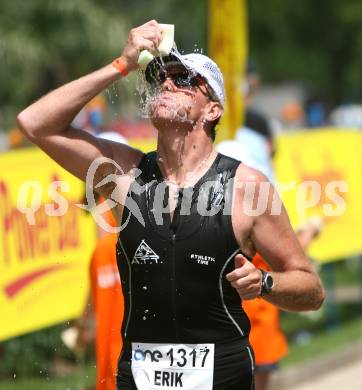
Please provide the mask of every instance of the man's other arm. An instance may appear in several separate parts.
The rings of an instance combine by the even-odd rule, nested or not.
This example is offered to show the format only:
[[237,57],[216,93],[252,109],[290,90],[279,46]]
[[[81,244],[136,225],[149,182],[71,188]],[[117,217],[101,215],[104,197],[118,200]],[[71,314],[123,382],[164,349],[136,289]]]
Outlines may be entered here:
[[[255,170],[251,170],[251,178],[257,184],[255,194],[259,194],[260,198],[267,195],[268,199],[266,210],[260,215],[253,217],[253,222],[250,234],[250,239],[254,248],[268,263],[272,270],[271,274],[274,281],[274,286],[271,292],[262,297],[282,309],[290,311],[303,311],[320,309],[325,297],[325,293],[319,277],[306,257],[300,244],[290,224],[286,211],[273,186],[269,183],[268,193],[260,194],[261,184],[268,182],[265,176]],[[227,278],[240,295],[241,299],[253,299],[259,296],[261,292],[261,273],[255,266],[240,255],[237,255],[235,261],[235,270],[228,274]],[[274,208],[276,201],[281,207]],[[239,213],[243,206],[239,205]],[[258,199],[253,199],[254,204]],[[240,178],[241,181],[246,178]],[[276,213],[275,210],[281,211]]]

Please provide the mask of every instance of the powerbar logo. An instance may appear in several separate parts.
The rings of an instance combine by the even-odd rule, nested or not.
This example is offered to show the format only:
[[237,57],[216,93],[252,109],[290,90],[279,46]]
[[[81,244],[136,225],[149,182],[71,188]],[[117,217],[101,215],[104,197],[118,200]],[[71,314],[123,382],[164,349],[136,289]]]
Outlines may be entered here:
[[203,265],[209,265],[209,262],[215,262],[215,258],[213,257],[201,255],[195,254],[191,254],[190,257],[192,260],[196,260],[197,263]]

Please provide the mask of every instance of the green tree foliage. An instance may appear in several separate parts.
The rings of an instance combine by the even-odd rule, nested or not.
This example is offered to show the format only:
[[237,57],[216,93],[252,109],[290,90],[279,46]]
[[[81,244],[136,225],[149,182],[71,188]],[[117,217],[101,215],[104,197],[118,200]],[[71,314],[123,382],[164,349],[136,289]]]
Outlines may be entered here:
[[106,7],[100,2],[95,0],[13,0],[0,2],[0,62],[1,66],[0,79],[0,111],[10,125],[18,110],[50,89],[103,65],[119,54],[129,28],[128,24],[124,15],[110,6]]
[[71,363],[75,362],[75,355],[62,343],[60,335],[61,331],[65,329],[65,325],[58,325],[28,334],[17,337],[17,338],[2,342],[0,352],[1,365],[0,366],[0,380],[6,378],[10,378],[26,376],[48,376],[55,359]]
[[332,104],[355,98],[361,98],[362,84],[361,68],[362,64],[362,9],[360,0],[310,0],[296,1],[274,0],[249,0],[250,38],[250,51],[257,64],[260,71],[266,81],[276,82],[286,80],[299,80],[309,83],[315,90],[319,90],[329,97]]
[[[0,128],[4,127],[1,123],[6,119],[7,125],[14,122],[15,115],[20,109],[52,88],[92,70],[108,62],[118,54],[123,46],[130,28],[151,19],[166,23],[173,23],[176,27],[176,39],[179,49],[187,52],[201,49],[207,53],[208,0],[185,0],[181,3],[177,0],[64,0],[0,1]],[[362,56],[362,8],[359,0],[309,0],[297,1],[275,0],[249,0],[248,4],[250,39],[250,53],[265,81],[274,82],[289,80],[301,80],[330,97],[332,103],[338,103],[346,99],[361,98],[362,84],[361,68]],[[131,90],[133,83],[121,85]]]
[[136,0],[132,1],[128,0],[106,0],[107,3],[118,7],[123,14],[126,14],[132,26],[137,26],[144,23],[149,20],[154,19],[160,23],[175,24],[175,40],[180,51],[190,52],[196,50],[202,50],[207,53],[207,33],[208,11],[208,0],[185,0],[181,2],[178,0]]

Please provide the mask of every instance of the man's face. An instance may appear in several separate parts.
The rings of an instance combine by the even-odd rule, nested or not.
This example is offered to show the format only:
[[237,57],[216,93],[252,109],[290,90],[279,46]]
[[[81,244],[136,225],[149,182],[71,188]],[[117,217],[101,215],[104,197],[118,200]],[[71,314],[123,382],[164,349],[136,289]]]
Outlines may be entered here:
[[194,123],[202,117],[203,110],[212,97],[206,83],[202,77],[196,74],[191,73],[180,64],[173,64],[160,72],[155,82],[152,86],[153,90],[153,98],[150,104],[150,116],[154,124],[157,128],[157,123],[167,121],[180,123],[181,122]]

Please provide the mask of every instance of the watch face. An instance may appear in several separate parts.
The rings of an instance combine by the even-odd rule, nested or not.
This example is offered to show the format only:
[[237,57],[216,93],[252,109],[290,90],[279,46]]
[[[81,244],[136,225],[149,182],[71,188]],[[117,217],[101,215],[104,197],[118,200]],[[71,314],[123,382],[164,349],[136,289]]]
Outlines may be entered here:
[[269,274],[268,273],[265,277],[265,286],[268,291],[270,291],[273,287],[274,284],[272,276]]

